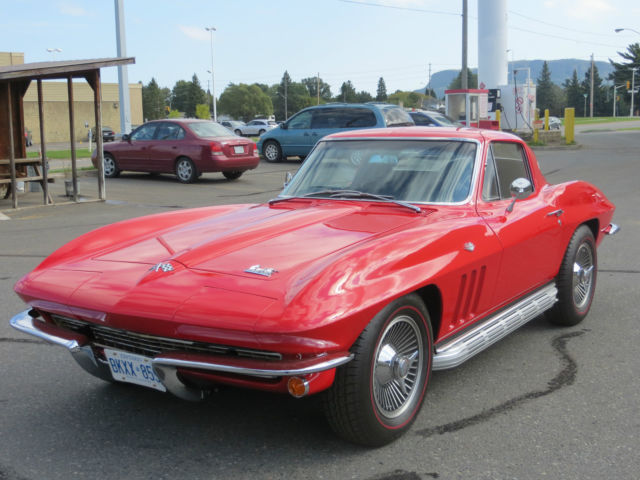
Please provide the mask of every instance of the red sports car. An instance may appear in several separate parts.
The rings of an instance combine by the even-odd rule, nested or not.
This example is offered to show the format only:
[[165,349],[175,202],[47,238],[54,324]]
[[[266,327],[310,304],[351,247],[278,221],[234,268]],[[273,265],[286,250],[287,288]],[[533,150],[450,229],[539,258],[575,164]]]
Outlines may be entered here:
[[[244,171],[256,168],[259,163],[259,156],[256,145],[253,141],[236,136],[220,124],[206,120],[188,119],[155,120],[141,125],[129,135],[124,135],[121,141],[103,145],[105,177],[117,177],[122,170],[162,173],[175,173],[179,181],[192,184],[203,172],[221,172],[228,180],[238,179]],[[97,150],[93,151],[92,162],[97,168]]]
[[327,418],[336,432],[348,440],[367,445],[383,445],[408,430],[421,408],[431,370],[455,367],[545,311],[552,323],[573,326],[586,317],[595,293],[597,265],[596,245],[619,228],[611,222],[615,206],[593,185],[579,181],[550,186],[541,173],[532,150],[520,139],[507,133],[469,129],[413,127],[354,131],[329,136],[320,141],[279,197],[260,205],[229,205],[170,212],[117,223],[91,232],[62,247],[16,284],[15,290],[30,307],[10,320],[15,328],[67,348],[83,368],[100,378],[143,385],[190,400],[200,399],[218,383],[303,396],[323,392]]

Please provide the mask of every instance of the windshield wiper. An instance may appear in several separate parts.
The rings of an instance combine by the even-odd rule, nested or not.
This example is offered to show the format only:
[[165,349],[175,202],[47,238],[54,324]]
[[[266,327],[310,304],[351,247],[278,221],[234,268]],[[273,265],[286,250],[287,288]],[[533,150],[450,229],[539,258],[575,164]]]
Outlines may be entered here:
[[416,213],[420,213],[421,209],[418,207],[409,203],[394,199],[392,195],[381,195],[353,190],[328,189],[308,193],[300,196],[285,197],[281,197],[269,200],[269,205],[276,203],[297,198],[307,198],[319,196],[325,196],[329,198],[358,198],[378,200],[383,202],[396,204],[412,210]]

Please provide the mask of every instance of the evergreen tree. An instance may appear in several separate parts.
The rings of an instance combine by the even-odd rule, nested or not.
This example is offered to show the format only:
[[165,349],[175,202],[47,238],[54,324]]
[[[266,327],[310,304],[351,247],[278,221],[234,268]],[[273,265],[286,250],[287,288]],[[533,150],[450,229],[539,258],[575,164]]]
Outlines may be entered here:
[[159,87],[154,77],[152,78],[148,84],[142,87],[142,96],[143,116],[145,120],[153,120],[163,118],[166,116],[165,106],[167,106],[168,89],[163,89]]
[[541,73],[537,80],[536,101],[537,106],[542,114],[546,108],[550,110],[554,107],[553,102],[553,84],[551,80],[551,73],[548,66],[548,62],[544,61]]
[[[626,52],[618,52],[618,55],[623,58],[627,62],[615,62],[609,58],[609,61],[615,70],[610,74],[609,79],[613,80],[615,84],[623,86],[623,88],[617,88],[617,95],[619,98],[616,108],[618,112],[624,113],[629,111],[630,103],[630,90],[626,90],[626,86],[627,82],[632,83],[632,68],[640,68],[640,43],[635,43],[628,46]],[[635,85],[637,90],[640,83],[640,70],[635,72]],[[634,102],[636,105],[640,105],[640,96],[636,95]],[[637,114],[638,108],[634,106],[635,110],[634,114]]]
[[571,107],[575,109],[576,116],[579,116],[583,109],[583,101],[584,103],[583,91],[578,78],[577,72],[574,68],[573,74],[570,80],[566,80],[563,85],[564,89],[567,99],[567,107]]
[[[477,74],[472,72],[471,69],[467,69],[468,89],[478,89],[478,78]],[[462,89],[462,84],[461,79],[462,71],[460,71],[456,78],[449,84],[448,89]]]
[[380,77],[378,82],[376,98],[376,101],[382,102],[387,100],[387,96],[386,85],[384,80],[383,77]]
[[[587,98],[586,115],[590,115],[590,102],[593,102],[593,112],[594,116],[604,116],[611,111],[611,107],[609,107],[610,101],[607,100],[607,95],[606,88],[602,86],[602,79],[599,75],[598,68],[594,64],[594,88],[593,99]],[[582,107],[584,110],[584,93],[590,95],[591,85],[591,69],[588,69],[585,75],[585,77],[581,85],[583,93],[583,103]]]

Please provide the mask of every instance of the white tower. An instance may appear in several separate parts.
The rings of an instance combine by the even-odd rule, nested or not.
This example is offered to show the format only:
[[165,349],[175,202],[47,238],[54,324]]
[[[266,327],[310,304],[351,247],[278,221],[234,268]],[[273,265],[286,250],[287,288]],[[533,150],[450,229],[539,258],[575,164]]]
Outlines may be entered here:
[[478,0],[478,88],[494,89],[508,84],[507,34],[507,0]]

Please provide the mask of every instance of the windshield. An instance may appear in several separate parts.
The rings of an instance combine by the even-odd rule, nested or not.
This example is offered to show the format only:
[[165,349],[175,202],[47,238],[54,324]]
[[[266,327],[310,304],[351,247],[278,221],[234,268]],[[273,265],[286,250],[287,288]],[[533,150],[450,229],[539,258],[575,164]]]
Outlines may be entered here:
[[221,125],[217,123],[211,122],[195,122],[187,124],[191,130],[194,134],[201,138],[222,137],[229,137],[230,133],[228,129]]
[[471,191],[471,181],[476,153],[476,144],[468,141],[440,140],[384,140],[329,141],[320,142],[291,182],[281,194],[285,196],[302,196],[320,192],[330,192],[326,195],[318,195],[329,197],[332,190],[345,190],[368,193],[406,202],[423,203],[456,203],[466,201]]
[[413,120],[409,114],[401,108],[397,107],[387,107],[385,108],[381,108],[385,121],[387,127],[400,126],[410,126],[415,125]]

